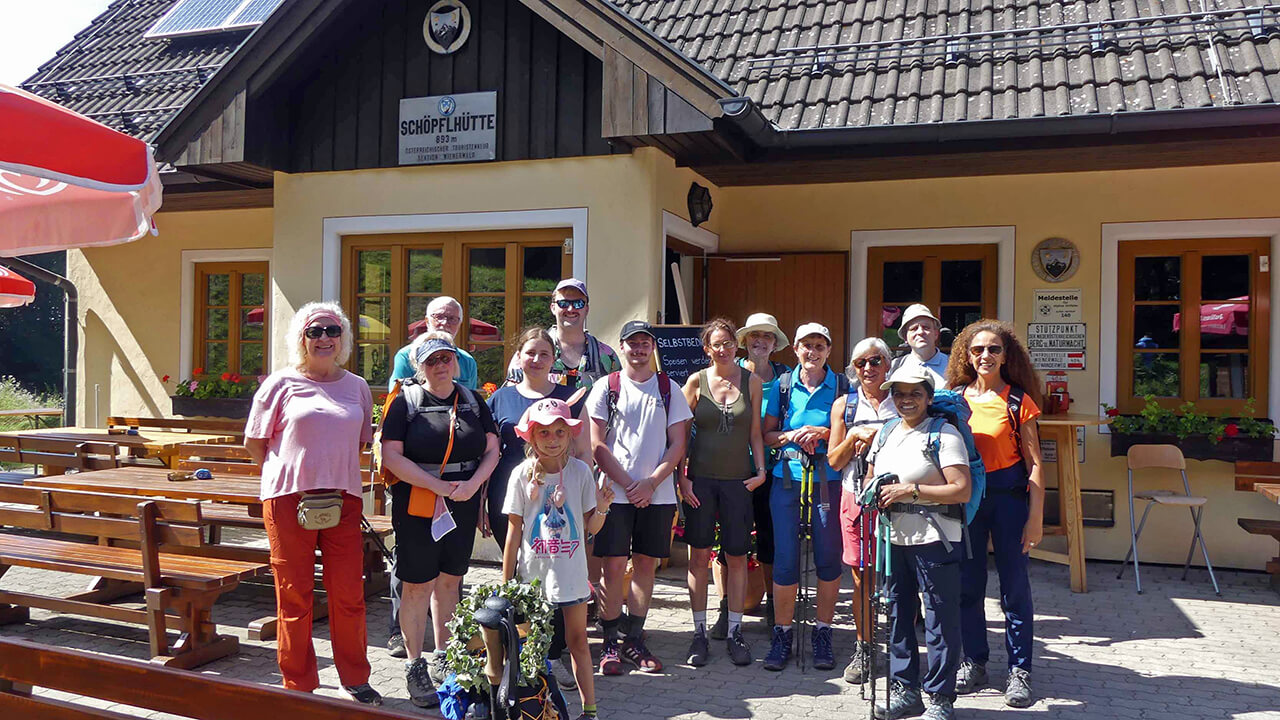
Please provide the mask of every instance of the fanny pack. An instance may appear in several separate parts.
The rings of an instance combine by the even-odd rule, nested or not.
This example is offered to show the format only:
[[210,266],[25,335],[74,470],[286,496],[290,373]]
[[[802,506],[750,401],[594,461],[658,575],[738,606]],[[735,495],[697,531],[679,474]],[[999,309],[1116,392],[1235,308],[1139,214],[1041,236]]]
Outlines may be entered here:
[[315,493],[304,493],[299,500],[297,507],[297,517],[299,525],[306,530],[320,530],[332,528],[339,524],[344,501],[344,493],[340,491],[327,491]]

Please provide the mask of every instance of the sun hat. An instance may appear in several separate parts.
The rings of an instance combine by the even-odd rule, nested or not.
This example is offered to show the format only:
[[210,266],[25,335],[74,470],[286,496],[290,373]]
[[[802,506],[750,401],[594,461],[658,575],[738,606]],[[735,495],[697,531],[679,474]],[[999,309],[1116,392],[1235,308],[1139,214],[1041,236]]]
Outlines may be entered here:
[[570,408],[566,403],[558,399],[550,398],[545,398],[532,404],[522,415],[515,429],[517,436],[529,443],[535,425],[549,426],[558,421],[564,421],[570,428],[574,437],[578,436],[582,430],[580,419],[573,418]]
[[804,338],[811,335],[822,335],[830,344],[832,341],[831,334],[827,327],[817,322],[809,322],[801,325],[797,328],[795,338],[797,343]]
[[567,278],[560,281],[555,287],[553,291],[553,295],[565,289],[573,289],[581,293],[584,299],[589,301],[589,297],[586,286],[584,282],[575,278]]
[[923,317],[933,320],[936,326],[941,329],[942,325],[941,321],[934,315],[926,305],[918,303],[909,306],[904,313],[898,332],[901,339],[906,340],[906,334],[909,327],[913,322]]
[[419,366],[429,357],[436,352],[443,350],[456,354],[457,350],[456,346],[450,341],[440,338],[433,338],[425,341],[418,345],[414,351],[414,360]]
[[924,367],[914,363],[904,363],[887,378],[880,388],[888,391],[894,383],[917,384],[926,384],[931,392],[936,391],[934,376]]
[[776,344],[779,348],[789,345],[789,341],[786,335],[778,326],[777,320],[773,315],[766,313],[753,313],[747,317],[745,326],[737,331],[737,341],[739,345],[743,345],[748,334],[752,332],[771,332],[775,337]]
[[620,340],[626,340],[636,334],[644,333],[656,338],[651,324],[643,320],[631,320],[624,324],[620,333]]

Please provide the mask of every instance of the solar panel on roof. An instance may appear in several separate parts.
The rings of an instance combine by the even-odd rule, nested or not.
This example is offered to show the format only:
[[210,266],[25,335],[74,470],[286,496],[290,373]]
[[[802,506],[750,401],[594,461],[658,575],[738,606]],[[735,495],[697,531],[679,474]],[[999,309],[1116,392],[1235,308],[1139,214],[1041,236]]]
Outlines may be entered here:
[[263,23],[284,0],[179,0],[145,34],[146,38],[165,37],[175,37],[217,32],[252,27]]
[[232,25],[260,24],[266,21],[274,11],[282,4],[283,0],[250,0],[231,20]]

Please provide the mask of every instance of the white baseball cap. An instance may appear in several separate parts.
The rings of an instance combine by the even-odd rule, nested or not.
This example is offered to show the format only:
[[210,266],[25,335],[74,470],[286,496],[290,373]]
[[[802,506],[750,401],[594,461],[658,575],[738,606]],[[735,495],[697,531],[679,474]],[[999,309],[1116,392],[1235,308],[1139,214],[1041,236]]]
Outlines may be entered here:
[[923,317],[933,320],[936,326],[941,329],[942,325],[941,321],[934,315],[926,305],[918,303],[909,306],[904,313],[898,332],[901,339],[906,340],[906,334],[909,327],[913,322]]
[[926,384],[932,392],[936,390],[934,377],[925,367],[914,363],[904,363],[887,378],[880,388],[888,391],[894,383],[917,384]]
[[796,343],[810,335],[822,335],[829,343],[833,342],[830,332],[826,326],[816,322],[803,323],[798,327],[794,336]]

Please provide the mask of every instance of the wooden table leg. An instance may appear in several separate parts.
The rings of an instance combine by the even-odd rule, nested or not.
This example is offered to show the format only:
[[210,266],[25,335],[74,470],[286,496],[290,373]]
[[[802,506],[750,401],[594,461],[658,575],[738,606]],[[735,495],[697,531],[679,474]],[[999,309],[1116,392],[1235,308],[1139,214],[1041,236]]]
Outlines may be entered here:
[[1062,500],[1064,513],[1062,523],[1066,530],[1071,583],[1072,592],[1087,593],[1087,584],[1083,538],[1082,507],[1078,459],[1075,430],[1073,426],[1055,427],[1058,455],[1059,493]]

